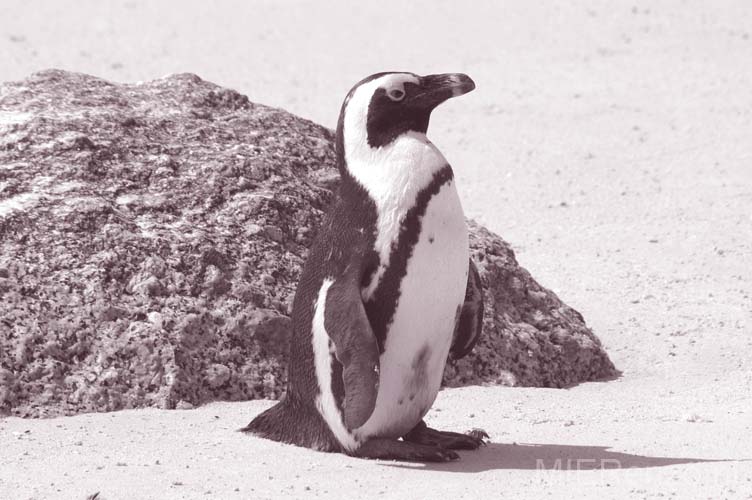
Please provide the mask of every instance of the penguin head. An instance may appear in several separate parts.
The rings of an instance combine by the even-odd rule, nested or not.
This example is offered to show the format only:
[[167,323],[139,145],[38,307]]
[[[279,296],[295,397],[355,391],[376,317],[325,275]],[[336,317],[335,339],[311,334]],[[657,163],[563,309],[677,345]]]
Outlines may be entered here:
[[406,72],[387,72],[369,76],[355,85],[348,94],[342,106],[337,128],[336,148],[341,171],[346,169],[345,158],[347,152],[358,152],[359,156],[363,154],[368,155],[369,150],[377,150],[388,146],[405,134],[413,133],[426,134],[431,112],[438,105],[450,98],[468,93],[476,87],[473,80],[465,74],[441,74],[422,76]]

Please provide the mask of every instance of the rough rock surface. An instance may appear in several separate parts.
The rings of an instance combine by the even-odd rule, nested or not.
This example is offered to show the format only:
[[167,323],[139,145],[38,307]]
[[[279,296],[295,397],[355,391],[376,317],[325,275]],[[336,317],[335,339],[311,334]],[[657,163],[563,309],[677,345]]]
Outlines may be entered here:
[[[284,389],[290,306],[306,250],[337,183],[331,131],[283,111],[252,103],[244,96],[185,74],[134,85],[113,84],[90,76],[53,70],[0,86],[0,412],[26,416],[43,416],[146,406],[185,408],[213,399],[279,398]],[[471,355],[446,367],[446,385],[485,383],[558,387],[615,375],[615,368],[582,317],[518,266],[509,245],[497,236],[472,223],[471,245],[487,292],[484,337]]]

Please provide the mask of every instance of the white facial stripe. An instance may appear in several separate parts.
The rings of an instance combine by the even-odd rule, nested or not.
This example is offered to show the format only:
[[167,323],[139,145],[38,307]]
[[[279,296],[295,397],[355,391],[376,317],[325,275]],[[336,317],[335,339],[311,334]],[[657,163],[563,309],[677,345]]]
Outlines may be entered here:
[[312,338],[316,375],[320,388],[320,393],[316,398],[315,404],[318,410],[341,445],[348,451],[353,451],[361,445],[350,433],[344,425],[342,417],[331,389],[332,374],[331,369],[331,360],[335,353],[335,347],[325,328],[325,311],[326,299],[329,287],[333,284],[333,279],[328,278],[323,281],[316,301],[312,325],[313,338]]
[[419,80],[417,76],[407,73],[397,73],[386,75],[366,83],[357,88],[346,103],[344,119],[344,123],[346,154],[346,159],[350,164],[352,154],[357,150],[368,149],[366,124],[368,115],[368,110],[372,97],[378,88],[390,89],[395,87],[404,89],[404,84],[408,82],[418,84]]

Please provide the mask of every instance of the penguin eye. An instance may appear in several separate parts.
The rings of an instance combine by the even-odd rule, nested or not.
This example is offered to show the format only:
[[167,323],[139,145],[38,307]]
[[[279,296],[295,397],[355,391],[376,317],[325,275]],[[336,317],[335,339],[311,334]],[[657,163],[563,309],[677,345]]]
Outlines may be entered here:
[[400,89],[392,89],[387,92],[387,94],[390,99],[394,101],[401,101],[405,96],[405,91]]

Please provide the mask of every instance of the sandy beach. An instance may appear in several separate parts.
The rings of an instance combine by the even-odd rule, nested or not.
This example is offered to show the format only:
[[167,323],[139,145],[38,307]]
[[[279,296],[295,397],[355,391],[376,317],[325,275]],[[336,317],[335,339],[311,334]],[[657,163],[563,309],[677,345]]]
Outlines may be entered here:
[[703,3],[690,1],[532,4],[525,2],[381,2],[355,7],[348,2],[120,2],[32,3],[7,0],[0,5],[0,81],[17,80],[52,66],[123,82],[146,81],[176,72],[190,72],[248,95],[250,100],[279,107],[332,128],[345,93],[363,76],[387,69],[420,73],[463,72],[473,76],[478,90],[435,111],[428,134],[453,165],[466,213],[510,241],[522,266],[584,316],[623,375],[619,379],[562,389],[470,387],[442,391],[428,417],[429,424],[448,430],[485,429],[491,437],[490,445],[450,464],[428,465],[366,461],[277,444],[234,432],[272,402],[216,403],[190,411],[136,410],[42,420],[0,419],[0,499],[83,498],[98,491],[101,499],[139,498],[503,498],[752,498],[752,125],[752,8],[744,2]]

